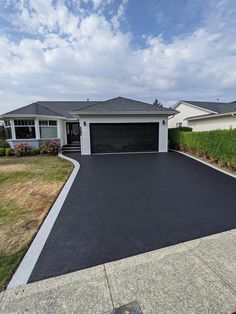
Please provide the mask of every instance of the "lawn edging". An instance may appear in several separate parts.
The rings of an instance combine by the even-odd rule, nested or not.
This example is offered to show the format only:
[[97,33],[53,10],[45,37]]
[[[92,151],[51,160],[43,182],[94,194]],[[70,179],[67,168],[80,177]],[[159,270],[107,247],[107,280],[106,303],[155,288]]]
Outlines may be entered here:
[[222,169],[209,163],[210,162],[206,162],[197,157],[196,157],[184,152],[172,149],[169,150],[186,156],[193,159],[206,165],[216,170],[232,177],[236,179],[236,175],[229,173],[229,172]]
[[7,289],[16,287],[22,285],[27,284],[28,281],[36,263],[43,248],[46,242],[56,220],[60,212],[66,198],[75,179],[80,168],[80,164],[75,160],[60,153],[59,152],[58,156],[67,160],[74,164],[74,168],[73,170],[56,199],[53,205],[49,211],[44,221],[26,253],[17,269],[9,283]]

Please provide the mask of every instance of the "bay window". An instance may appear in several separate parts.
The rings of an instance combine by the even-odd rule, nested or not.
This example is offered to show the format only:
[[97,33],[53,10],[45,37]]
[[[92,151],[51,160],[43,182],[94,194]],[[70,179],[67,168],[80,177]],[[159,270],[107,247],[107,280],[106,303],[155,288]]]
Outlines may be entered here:
[[12,137],[11,124],[10,120],[5,120],[4,125],[5,123],[5,131],[6,139],[12,139]]
[[40,136],[40,138],[45,139],[57,138],[58,137],[57,130],[57,121],[55,120],[39,120]]
[[35,121],[30,119],[31,120],[14,120],[14,124],[15,128],[16,139],[34,139],[36,138],[35,127]]

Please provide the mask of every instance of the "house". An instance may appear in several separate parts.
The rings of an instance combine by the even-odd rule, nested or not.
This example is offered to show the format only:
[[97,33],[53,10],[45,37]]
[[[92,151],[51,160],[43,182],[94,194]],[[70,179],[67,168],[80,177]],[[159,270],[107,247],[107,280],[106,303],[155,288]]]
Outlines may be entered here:
[[177,115],[169,117],[169,128],[172,128],[184,126],[191,127],[195,131],[203,131],[221,129],[231,129],[236,128],[236,102],[225,103],[221,102],[213,102],[191,101],[187,101],[181,100],[172,108],[179,112]]
[[81,155],[87,155],[98,153],[139,152],[155,151],[160,152],[167,152],[168,148],[168,117],[175,114],[176,110],[155,106],[147,103],[120,97],[103,101],[39,101],[7,113],[1,116],[6,128],[7,140],[13,148],[16,143],[24,141],[35,147],[39,147],[44,139],[59,139],[61,146],[68,145],[81,145]]

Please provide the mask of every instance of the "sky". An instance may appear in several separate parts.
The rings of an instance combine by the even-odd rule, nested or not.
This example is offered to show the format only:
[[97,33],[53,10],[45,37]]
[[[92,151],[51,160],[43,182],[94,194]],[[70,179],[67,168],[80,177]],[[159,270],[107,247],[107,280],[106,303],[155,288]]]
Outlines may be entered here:
[[152,103],[156,97],[165,106],[169,107],[179,100],[232,101],[236,101],[236,0],[76,0],[0,0],[0,114],[38,100],[101,100],[121,96],[140,100]]

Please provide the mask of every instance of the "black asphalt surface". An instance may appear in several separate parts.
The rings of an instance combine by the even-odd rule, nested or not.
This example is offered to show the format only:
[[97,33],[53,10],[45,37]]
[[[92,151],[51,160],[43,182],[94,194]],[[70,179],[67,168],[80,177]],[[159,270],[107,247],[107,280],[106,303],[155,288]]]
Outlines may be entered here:
[[236,180],[194,160],[177,153],[171,153],[122,155],[110,155],[82,156],[70,153],[70,157],[77,159],[81,165],[79,172],[34,269],[30,278],[29,283],[46,278],[82,269],[134,255],[235,228],[236,228]]

